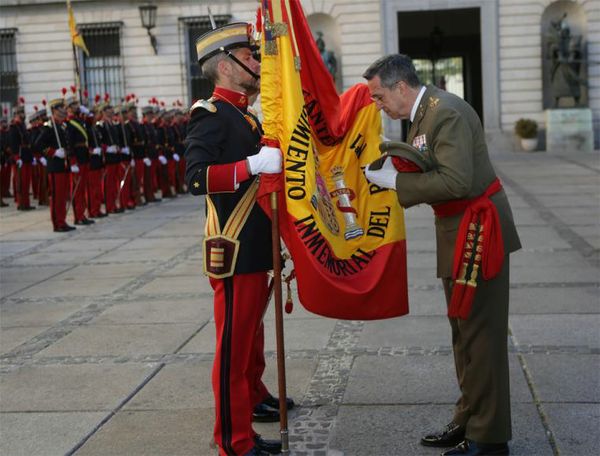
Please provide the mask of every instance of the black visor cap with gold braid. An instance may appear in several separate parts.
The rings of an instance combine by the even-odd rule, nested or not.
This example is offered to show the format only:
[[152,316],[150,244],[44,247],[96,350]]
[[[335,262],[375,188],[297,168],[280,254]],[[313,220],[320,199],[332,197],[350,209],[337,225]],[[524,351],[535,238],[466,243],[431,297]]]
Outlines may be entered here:
[[240,23],[233,23],[222,26],[208,32],[199,37],[196,41],[196,47],[198,58],[198,62],[200,66],[209,58],[219,53],[233,49],[243,47],[247,47],[254,51],[258,48],[255,43],[252,37],[252,25],[248,23],[242,22]]

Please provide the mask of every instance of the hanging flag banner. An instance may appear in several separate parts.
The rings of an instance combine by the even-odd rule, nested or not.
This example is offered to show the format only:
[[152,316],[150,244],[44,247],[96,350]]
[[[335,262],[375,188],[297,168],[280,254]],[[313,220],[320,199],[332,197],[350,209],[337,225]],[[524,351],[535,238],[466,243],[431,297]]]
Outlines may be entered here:
[[78,47],[83,50],[87,56],[89,56],[89,52],[82,36],[78,32],[75,20],[72,6],[70,0],[67,0],[68,19],[69,27],[71,35],[73,45]]
[[311,312],[333,318],[369,320],[394,317],[408,313],[406,247],[403,211],[394,192],[369,183],[364,175],[364,168],[381,155],[379,151],[382,129],[381,118],[365,84],[356,84],[339,97],[331,76],[321,58],[298,0],[263,0],[261,22],[261,105],[264,117],[263,126],[266,144],[280,146],[284,159],[284,172],[278,176],[262,175],[259,203],[268,211],[268,193],[279,190],[280,231],[293,260],[301,305]]

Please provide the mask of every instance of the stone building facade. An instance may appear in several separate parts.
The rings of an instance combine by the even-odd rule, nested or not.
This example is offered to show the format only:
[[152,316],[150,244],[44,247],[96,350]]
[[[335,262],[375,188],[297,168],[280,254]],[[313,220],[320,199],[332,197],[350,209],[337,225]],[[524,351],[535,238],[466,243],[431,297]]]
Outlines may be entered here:
[[[374,59],[386,53],[405,52],[417,59],[424,76],[457,92],[475,106],[491,139],[500,146],[510,148],[514,122],[521,117],[534,118],[544,128],[544,35],[554,7],[567,7],[574,22],[572,30],[583,35],[588,83],[584,102],[592,109],[596,149],[600,140],[600,1],[589,0],[301,0],[313,32],[321,31],[326,47],[336,55],[338,89],[343,90],[362,80],[361,74]],[[186,106],[199,94],[199,78],[193,55],[193,39],[210,25],[207,16],[207,6],[219,21],[255,21],[257,4],[256,0],[153,0],[157,8],[156,26],[151,31],[157,42],[157,54],[152,48],[147,31],[140,22],[139,1],[93,0],[72,0],[76,20],[81,32],[93,48],[94,58],[83,59],[84,82],[94,91],[110,90],[115,98],[134,92],[142,105],[151,97],[157,97],[169,105],[179,99]],[[34,0],[0,0],[0,56],[2,64],[2,101],[5,106],[17,95],[25,98],[28,111],[43,98],[59,96],[60,88],[74,83],[74,62],[64,1]],[[401,137],[400,123],[386,121],[386,132],[389,137]]]

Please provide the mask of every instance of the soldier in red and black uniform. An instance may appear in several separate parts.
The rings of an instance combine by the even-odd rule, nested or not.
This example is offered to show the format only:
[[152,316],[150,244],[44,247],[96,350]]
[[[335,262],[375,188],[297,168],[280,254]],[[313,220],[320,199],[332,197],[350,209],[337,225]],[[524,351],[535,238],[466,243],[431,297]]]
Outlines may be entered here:
[[[159,159],[161,163],[161,170],[159,174],[159,179],[161,190],[163,197],[172,198],[176,197],[175,191],[175,178],[176,160],[174,157],[174,133],[171,126],[172,113],[167,110],[162,110],[159,114],[156,124],[158,142],[159,146]],[[161,155],[166,160],[160,160]]]
[[16,178],[16,184],[14,188],[17,205],[17,210],[31,210],[36,208],[30,204],[30,192],[32,181],[32,174],[34,158],[31,145],[29,133],[25,124],[25,112],[24,105],[20,105],[13,108],[14,116],[9,128],[9,144],[14,158]]
[[50,184],[51,194],[50,202],[51,218],[55,232],[66,232],[76,229],[66,223],[67,202],[69,198],[70,169],[67,153],[68,147],[65,122],[67,115],[63,99],[59,98],[49,101],[52,119],[45,123],[37,139],[34,147],[42,152],[47,163],[47,170]]
[[132,188],[132,194],[138,203],[144,205],[148,203],[140,197],[145,194],[144,190],[145,186],[145,169],[151,165],[150,159],[146,157],[146,149],[145,145],[146,141],[144,128],[138,121],[136,104],[132,101],[127,104],[124,115],[126,116],[125,130],[128,142],[135,165],[132,170],[135,174],[135,188]]
[[9,205],[2,199],[5,195],[4,190],[6,176],[5,169],[7,167],[9,151],[8,140],[8,120],[3,114],[0,118],[0,188],[3,190],[0,190],[0,207],[5,207]]
[[103,182],[104,170],[104,163],[101,133],[97,130],[96,122],[101,120],[102,116],[101,110],[97,109],[100,101],[100,96],[96,95],[95,101],[96,105],[88,116],[86,116],[86,127],[90,144],[90,156],[88,182],[88,210],[91,218],[97,218],[106,217],[107,213],[102,211],[101,205],[104,200]]
[[162,164],[159,160],[158,147],[158,139],[154,121],[155,117],[154,107],[151,104],[142,108],[143,120],[142,125],[144,129],[145,137],[146,158],[150,161],[150,165],[146,160],[145,163],[146,168],[144,175],[144,193],[147,202],[157,202],[161,199],[154,197],[158,188],[158,180],[159,170]]
[[184,180],[186,164],[184,156],[185,152],[185,147],[184,142],[186,135],[186,126],[185,115],[181,109],[176,109],[174,112],[174,117],[172,124],[175,139],[174,148],[174,157],[177,156],[176,183],[176,187],[177,193],[181,194],[186,193],[186,186]]
[[89,112],[86,107],[81,106],[75,90],[74,94],[66,100],[68,116],[66,126],[67,136],[71,151],[70,162],[72,180],[71,184],[73,205],[74,223],[77,225],[89,225],[95,222],[86,217],[86,210],[88,210],[88,199],[90,152],[89,136],[85,121],[85,117]]
[[124,209],[134,210],[136,206],[132,191],[132,177],[135,171],[135,162],[132,157],[125,125],[126,118],[127,104],[123,104],[118,106],[116,110],[118,114],[115,115],[114,122],[118,128],[120,141],[119,146],[119,154],[121,162],[119,169],[119,185],[118,189],[119,201],[119,206]]
[[122,160],[119,151],[119,145],[121,142],[120,126],[113,124],[114,110],[107,97],[104,102],[97,108],[102,115],[101,118],[96,124],[96,130],[99,134],[105,159],[105,172],[104,187],[106,209],[107,213],[115,213],[124,212],[123,208],[118,206],[119,174],[119,169]]
[[[247,23],[233,23],[211,31],[199,38],[196,45],[202,72],[216,87],[211,100],[201,100],[192,107],[186,143],[186,181],[192,195],[206,195],[208,210],[205,245],[205,269],[214,292],[214,314],[217,337],[212,379],[216,411],[214,437],[222,455],[262,454],[263,450],[277,455],[281,450],[280,442],[262,440],[252,429],[253,410],[258,411],[254,418],[267,416],[278,420],[278,401],[269,394],[261,379],[264,368],[263,348],[264,340],[262,317],[268,298],[267,271],[272,268],[271,226],[269,218],[255,202],[258,173],[281,173],[281,151],[277,148],[260,145],[261,131],[258,119],[247,112],[248,96],[257,93],[259,64],[252,56]],[[230,217],[234,217],[241,231],[222,231]],[[247,216],[234,215],[238,210]]]

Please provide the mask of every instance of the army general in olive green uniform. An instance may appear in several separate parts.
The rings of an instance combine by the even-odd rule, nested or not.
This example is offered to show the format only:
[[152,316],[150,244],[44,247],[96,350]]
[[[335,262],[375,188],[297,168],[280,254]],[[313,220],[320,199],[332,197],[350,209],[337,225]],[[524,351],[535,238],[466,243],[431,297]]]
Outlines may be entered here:
[[[453,279],[455,255],[463,256],[455,251],[458,229],[467,208],[484,207],[495,223],[497,236],[489,247],[497,256],[497,273],[487,280],[479,274],[473,299],[465,315],[459,318],[449,313],[456,370],[461,394],[456,404],[453,419],[447,427],[439,432],[423,437],[421,443],[428,446],[456,446],[442,455],[459,455],[509,454],[507,443],[511,438],[510,395],[507,344],[509,295],[509,253],[521,248],[508,201],[490,161],[481,122],[473,109],[461,98],[432,86],[422,86],[409,57],[397,54],[384,57],[372,64],[363,75],[367,79],[372,98],[392,119],[411,119],[407,142],[416,148],[431,167],[423,172],[400,172],[389,158],[380,170],[367,168],[366,177],[375,184],[396,190],[400,204],[407,208],[424,202],[432,206],[436,215],[437,275],[442,279],[448,306],[456,283]],[[477,222],[470,227],[482,226]]]

